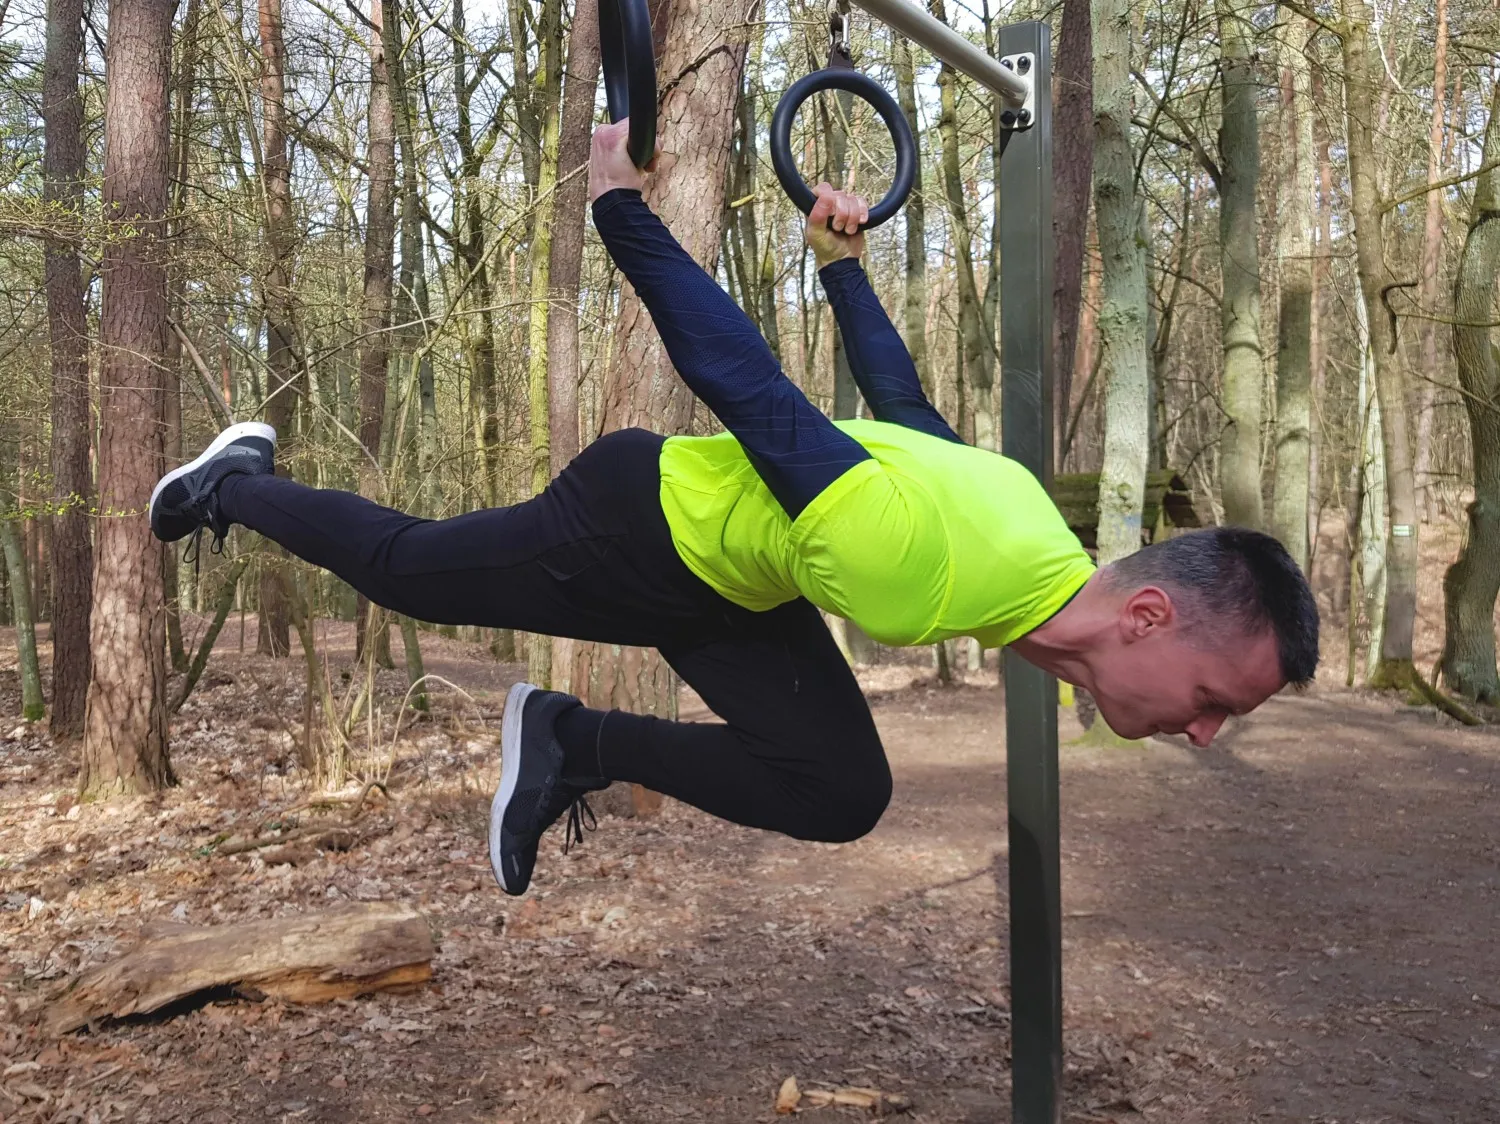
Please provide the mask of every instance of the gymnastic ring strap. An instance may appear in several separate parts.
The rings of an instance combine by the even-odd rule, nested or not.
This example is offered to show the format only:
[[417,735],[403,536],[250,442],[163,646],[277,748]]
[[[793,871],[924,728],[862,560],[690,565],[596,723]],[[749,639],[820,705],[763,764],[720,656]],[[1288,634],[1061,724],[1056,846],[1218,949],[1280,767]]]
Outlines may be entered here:
[[916,147],[906,118],[893,98],[878,82],[861,72],[841,66],[831,66],[806,75],[791,86],[781,98],[773,114],[770,129],[770,152],[775,172],[786,194],[804,214],[809,214],[817,198],[797,169],[791,150],[791,131],[793,120],[804,101],[817,92],[833,89],[849,92],[870,104],[883,120],[893,140],[896,165],[890,188],[880,202],[871,207],[864,230],[876,227],[893,217],[907,199],[914,183],[916,168]]
[[644,167],[654,156],[657,125],[656,67],[650,18],[647,0],[597,0],[601,61],[610,121],[630,120],[627,151],[636,167]]

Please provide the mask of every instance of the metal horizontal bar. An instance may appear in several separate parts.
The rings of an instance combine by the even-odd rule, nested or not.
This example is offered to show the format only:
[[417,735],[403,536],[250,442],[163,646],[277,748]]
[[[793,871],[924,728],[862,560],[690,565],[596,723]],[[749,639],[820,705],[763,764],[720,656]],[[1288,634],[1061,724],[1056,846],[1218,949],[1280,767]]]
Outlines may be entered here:
[[987,53],[909,0],[852,0],[856,5],[924,47],[933,55],[999,94],[1012,106],[1020,106],[1026,98],[1030,84],[1013,71],[1002,66]]

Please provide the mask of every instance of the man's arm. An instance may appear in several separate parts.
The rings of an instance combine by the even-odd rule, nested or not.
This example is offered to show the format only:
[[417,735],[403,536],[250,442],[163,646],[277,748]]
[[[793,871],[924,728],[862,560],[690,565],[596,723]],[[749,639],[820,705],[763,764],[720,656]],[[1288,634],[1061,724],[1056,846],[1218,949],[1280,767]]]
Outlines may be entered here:
[[[807,237],[820,266],[819,275],[833,309],[853,376],[874,418],[956,442],[964,443],[927,398],[907,348],[873,290],[859,260],[865,242],[855,225],[868,214],[861,198],[819,184],[818,201],[807,220]],[[855,227],[857,233],[844,232]]]

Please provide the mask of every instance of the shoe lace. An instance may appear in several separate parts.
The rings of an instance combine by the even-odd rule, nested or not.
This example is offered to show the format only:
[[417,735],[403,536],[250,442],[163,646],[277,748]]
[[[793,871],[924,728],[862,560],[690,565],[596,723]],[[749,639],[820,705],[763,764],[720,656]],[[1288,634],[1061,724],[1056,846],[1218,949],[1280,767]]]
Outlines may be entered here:
[[569,806],[567,822],[565,826],[562,851],[566,855],[574,845],[582,845],[584,828],[594,832],[597,828],[597,819],[584,795],[578,795]]
[[[201,555],[201,540],[206,524],[199,524],[190,535],[187,546],[184,550],[182,558],[183,565],[193,565],[196,571]],[[215,531],[212,538],[210,549],[212,555],[222,555],[225,541],[225,536]]]

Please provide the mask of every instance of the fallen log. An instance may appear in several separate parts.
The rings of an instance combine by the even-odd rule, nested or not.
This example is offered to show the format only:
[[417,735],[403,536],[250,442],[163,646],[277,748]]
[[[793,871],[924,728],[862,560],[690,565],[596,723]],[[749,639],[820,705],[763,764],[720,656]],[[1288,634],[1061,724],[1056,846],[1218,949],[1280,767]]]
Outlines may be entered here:
[[93,968],[70,982],[41,1013],[42,1032],[56,1037],[97,1021],[146,1014],[205,991],[229,988],[251,997],[267,996],[298,1004],[312,1004],[384,990],[406,990],[430,980],[434,943],[426,918],[410,907],[386,903],[352,904],[317,913],[207,927],[185,926],[146,939],[115,961]]

